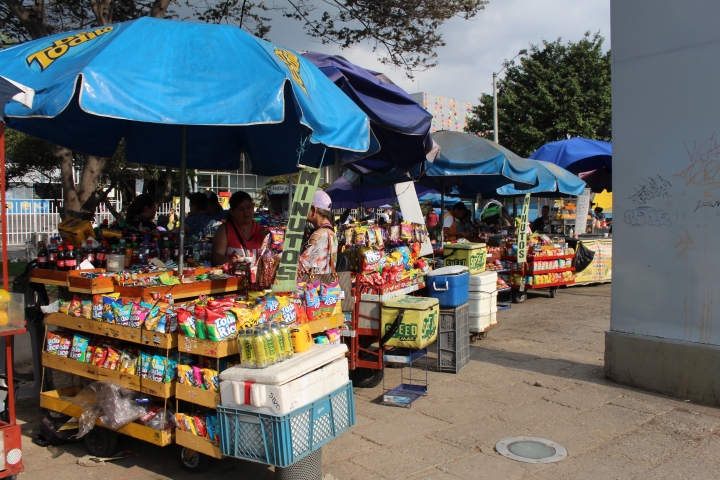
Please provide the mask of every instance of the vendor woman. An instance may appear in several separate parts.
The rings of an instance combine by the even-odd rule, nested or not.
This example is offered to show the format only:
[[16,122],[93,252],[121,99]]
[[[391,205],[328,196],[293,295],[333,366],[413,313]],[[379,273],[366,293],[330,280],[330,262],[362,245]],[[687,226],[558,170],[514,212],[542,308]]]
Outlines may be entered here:
[[315,228],[299,257],[298,268],[300,275],[323,274],[334,273],[337,253],[337,241],[332,222],[331,200],[328,194],[321,190],[317,190],[308,214],[307,220]]
[[259,256],[261,245],[267,233],[266,229],[260,226],[254,219],[254,207],[252,199],[247,192],[238,191],[231,196],[229,202],[230,209],[228,211],[225,223],[218,227],[213,239],[212,252],[212,265],[222,265],[229,262],[233,255],[242,257]]

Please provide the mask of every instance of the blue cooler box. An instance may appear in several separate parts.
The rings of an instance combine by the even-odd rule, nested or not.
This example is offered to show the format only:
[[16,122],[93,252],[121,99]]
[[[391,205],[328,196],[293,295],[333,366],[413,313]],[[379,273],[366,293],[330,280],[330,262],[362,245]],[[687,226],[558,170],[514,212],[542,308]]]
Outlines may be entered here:
[[428,274],[427,283],[430,297],[437,298],[441,308],[452,308],[460,306],[468,302],[469,298],[469,281],[470,277],[468,267],[462,266],[448,266],[433,271]]

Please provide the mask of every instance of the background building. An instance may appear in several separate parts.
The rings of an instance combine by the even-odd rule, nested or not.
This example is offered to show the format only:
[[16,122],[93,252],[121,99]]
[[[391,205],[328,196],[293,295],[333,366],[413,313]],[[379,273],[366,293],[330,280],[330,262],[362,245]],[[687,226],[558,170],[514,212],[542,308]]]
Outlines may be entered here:
[[467,124],[467,119],[471,114],[471,110],[473,105],[469,102],[463,101],[426,92],[409,94],[411,97],[433,115],[431,130],[433,132],[444,130],[463,132]]

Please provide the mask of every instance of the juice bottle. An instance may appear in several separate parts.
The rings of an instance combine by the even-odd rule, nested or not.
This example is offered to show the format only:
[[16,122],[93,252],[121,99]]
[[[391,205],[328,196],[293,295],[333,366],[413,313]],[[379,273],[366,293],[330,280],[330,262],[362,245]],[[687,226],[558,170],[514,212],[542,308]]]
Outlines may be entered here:
[[269,326],[269,331],[272,337],[274,347],[276,351],[276,357],[278,362],[285,360],[285,354],[284,341],[282,337],[282,334],[278,326],[277,322],[272,322]]
[[251,331],[252,333],[251,340],[254,359],[256,368],[265,368],[269,365],[268,362],[269,353],[267,350],[267,346],[261,328],[256,328]]
[[268,326],[267,325],[261,328],[261,334],[264,340],[266,346],[267,358],[267,365],[273,365],[278,362],[277,355],[277,350],[275,346],[275,342]]
[[246,368],[257,368],[254,355],[252,340],[252,330],[240,330],[238,333],[238,346],[241,356],[241,365]]

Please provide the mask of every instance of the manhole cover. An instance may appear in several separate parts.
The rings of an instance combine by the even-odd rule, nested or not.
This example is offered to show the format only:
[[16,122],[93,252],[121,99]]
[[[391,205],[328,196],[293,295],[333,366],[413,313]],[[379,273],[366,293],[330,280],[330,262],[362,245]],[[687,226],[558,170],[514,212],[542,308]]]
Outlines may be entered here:
[[540,464],[556,462],[564,459],[567,455],[567,451],[564,447],[546,439],[534,437],[513,437],[500,440],[495,446],[497,452],[506,457],[517,461]]

